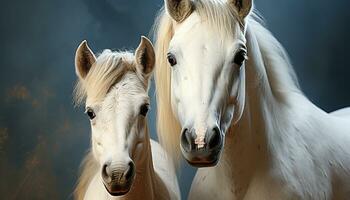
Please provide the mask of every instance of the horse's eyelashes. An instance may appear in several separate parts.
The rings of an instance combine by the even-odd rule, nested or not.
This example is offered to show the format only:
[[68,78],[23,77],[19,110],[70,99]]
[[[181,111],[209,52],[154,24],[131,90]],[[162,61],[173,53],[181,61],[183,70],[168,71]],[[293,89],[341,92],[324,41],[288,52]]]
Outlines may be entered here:
[[168,53],[167,55],[167,59],[169,63],[171,66],[175,66],[177,63],[175,56],[171,53]]
[[245,50],[239,50],[236,54],[234,58],[234,63],[238,65],[238,66],[242,66],[247,57],[247,55],[245,54],[247,54]]

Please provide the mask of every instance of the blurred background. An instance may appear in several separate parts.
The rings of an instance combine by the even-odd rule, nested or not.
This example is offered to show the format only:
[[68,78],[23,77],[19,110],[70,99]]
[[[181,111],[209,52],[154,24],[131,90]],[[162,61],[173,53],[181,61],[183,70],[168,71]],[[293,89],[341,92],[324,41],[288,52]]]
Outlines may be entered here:
[[[0,199],[72,199],[72,192],[77,179],[79,165],[85,153],[89,147],[90,135],[89,121],[83,113],[83,108],[74,108],[72,102],[72,91],[76,78],[74,68],[74,54],[77,47],[83,39],[87,39],[94,52],[101,52],[104,48],[119,49],[132,49],[137,47],[141,35],[149,35],[156,14],[163,4],[163,0],[73,0],[50,1],[46,0],[19,0],[5,1],[1,0],[0,15],[0,56]],[[328,112],[346,106],[350,106],[350,65],[348,61],[350,54],[350,13],[348,9],[350,5],[348,0],[331,1],[327,0],[287,0],[283,1],[269,0],[256,0],[256,7],[265,18],[268,27],[288,51],[299,78],[303,91],[315,104]],[[182,197],[186,199],[195,170],[186,164],[178,178],[182,192]],[[154,91],[152,87],[152,111],[149,116],[152,133],[155,133],[155,106]]]

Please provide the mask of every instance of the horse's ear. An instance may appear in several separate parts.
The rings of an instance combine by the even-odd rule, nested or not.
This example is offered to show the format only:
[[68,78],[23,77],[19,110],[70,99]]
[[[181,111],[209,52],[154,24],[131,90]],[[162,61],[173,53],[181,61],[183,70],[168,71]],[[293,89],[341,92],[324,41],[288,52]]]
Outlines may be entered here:
[[148,77],[149,74],[152,73],[153,70],[155,65],[155,54],[153,46],[149,39],[143,36],[141,37],[141,41],[138,47],[135,52],[135,53],[137,68],[145,77]]
[[184,20],[192,13],[193,9],[193,5],[191,1],[192,0],[165,0],[165,3],[167,11],[174,20],[178,22],[182,22]]
[[96,62],[96,58],[94,54],[90,48],[89,47],[86,40],[84,40],[79,46],[76,51],[75,60],[75,65],[76,73],[79,78],[84,79],[88,73],[93,64]]
[[228,1],[231,6],[234,6],[237,11],[240,18],[243,19],[248,16],[252,9],[253,5],[253,0],[230,0]]

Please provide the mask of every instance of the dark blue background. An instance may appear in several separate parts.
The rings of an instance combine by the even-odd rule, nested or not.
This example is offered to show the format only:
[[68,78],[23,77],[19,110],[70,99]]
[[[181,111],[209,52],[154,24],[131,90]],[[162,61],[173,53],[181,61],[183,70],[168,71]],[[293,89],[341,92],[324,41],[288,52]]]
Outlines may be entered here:
[[[44,0],[27,1],[13,0],[11,1],[1,1],[0,14],[0,68],[0,192],[1,199],[70,199],[76,179],[79,164],[89,146],[89,122],[84,115],[82,108],[75,109],[72,104],[72,89],[76,78],[74,70],[74,54],[77,46],[83,39],[87,39],[91,47],[98,52],[105,48],[120,49],[131,49],[137,46],[141,35],[148,35],[157,12],[163,4],[163,0],[73,0],[52,1]],[[281,1],[265,0],[256,2],[256,7],[266,19],[269,28],[289,52],[304,92],[312,101],[326,111],[330,111],[350,105],[349,81],[350,71],[348,62],[350,53],[350,14],[349,10],[350,2],[346,0],[331,1],[327,0],[297,0]],[[194,170],[187,166],[181,172],[179,181],[184,199],[188,194]],[[149,118],[152,132],[155,133],[155,104]],[[149,94],[154,97],[154,90]]]

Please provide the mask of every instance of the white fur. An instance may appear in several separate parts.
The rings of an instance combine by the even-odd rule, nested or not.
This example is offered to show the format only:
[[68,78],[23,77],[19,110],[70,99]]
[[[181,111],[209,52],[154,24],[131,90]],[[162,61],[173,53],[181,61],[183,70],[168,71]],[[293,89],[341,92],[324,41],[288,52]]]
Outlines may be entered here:
[[[77,86],[79,86],[77,95],[86,95],[86,107],[94,110],[96,117],[91,120],[92,138],[92,149],[84,165],[84,170],[76,191],[76,196],[85,200],[108,199],[152,199],[156,200],[161,199],[165,200],[170,199],[175,200],[180,198],[180,193],[173,163],[168,157],[166,153],[157,142],[151,140],[148,130],[147,120],[144,116],[140,115],[140,107],[146,103],[149,103],[148,90],[149,74],[142,74],[134,60],[134,56],[129,53],[122,53],[112,52],[107,50],[100,55],[92,67],[86,79]],[[107,162],[111,162],[113,166],[121,166],[126,165],[131,159],[135,164],[136,174],[129,192],[122,196],[114,197],[109,194],[103,184],[102,175],[102,166]],[[108,91],[107,95],[95,90],[100,87],[100,90]],[[112,76],[119,77],[116,82],[107,76]]]
[[[165,77],[170,73],[171,105],[174,116],[169,111],[168,118],[175,117],[182,128],[189,123],[202,124],[218,124],[226,134],[224,150],[218,165],[212,168],[199,168],[192,185],[188,199],[228,199],[261,200],[282,199],[339,200],[348,199],[350,195],[350,118],[341,117],[350,114],[349,110],[333,114],[328,114],[311,103],[300,91],[293,69],[283,48],[273,36],[251,15],[244,20],[246,28],[242,31],[235,17],[228,20],[218,14],[222,8],[222,0],[209,3],[205,0],[198,0],[197,4],[207,4],[201,9],[211,7],[215,12],[207,10],[194,10],[192,14],[180,24],[168,19],[167,13],[163,14],[159,26],[157,55],[164,55],[164,50],[173,53],[177,59],[177,65],[167,72],[169,65],[158,61],[156,83],[159,92],[158,101],[163,103],[159,109],[164,109],[164,102],[169,103],[165,90],[168,86]],[[240,71],[231,61],[240,43],[247,45],[248,59]],[[162,120],[166,120],[166,116],[159,110],[163,116],[159,121],[159,130],[168,130]],[[161,138],[173,137],[174,133],[161,131]],[[214,26],[217,19],[219,25],[233,26],[231,30]],[[163,146],[174,146],[170,140],[163,139]],[[207,18],[203,18],[202,13],[209,13]],[[222,15],[228,12],[222,9]],[[229,104],[233,98],[234,105]],[[233,34],[225,34],[224,30]]]
[[339,110],[338,110],[331,113],[332,114],[336,116],[342,117],[346,117],[350,118],[350,108],[344,108]]

